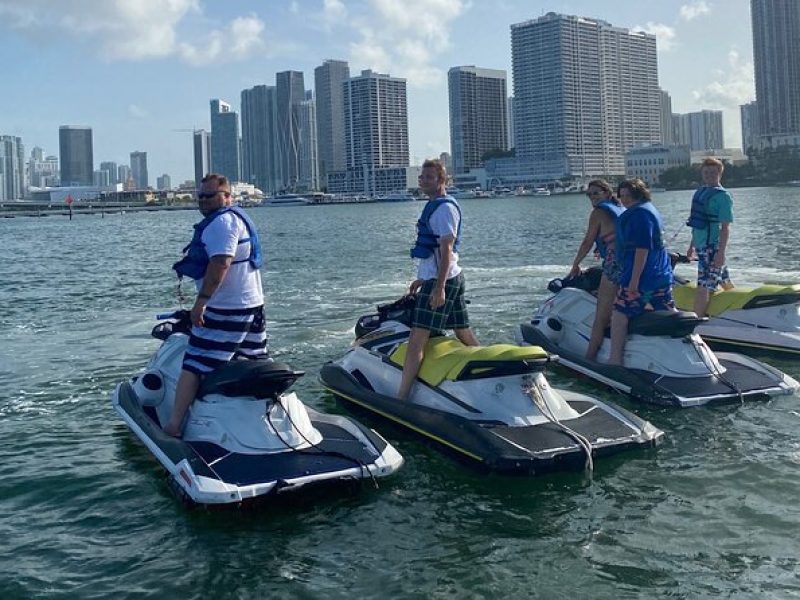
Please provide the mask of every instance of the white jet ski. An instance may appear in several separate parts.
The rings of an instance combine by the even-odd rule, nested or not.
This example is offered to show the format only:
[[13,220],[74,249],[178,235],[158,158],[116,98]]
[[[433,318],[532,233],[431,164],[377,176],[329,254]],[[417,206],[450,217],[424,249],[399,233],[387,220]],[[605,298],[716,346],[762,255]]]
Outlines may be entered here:
[[550,282],[549,289],[555,294],[542,304],[529,322],[521,324],[517,334],[520,342],[542,347],[559,355],[561,365],[645,402],[685,407],[713,403],[735,402],[747,399],[765,399],[776,395],[791,394],[800,387],[797,381],[773,367],[751,358],[731,353],[714,354],[694,329],[708,321],[691,312],[658,311],[644,314],[630,321],[624,356],[624,367],[608,365],[610,341],[606,336],[596,361],[585,359],[596,307],[595,293],[600,279],[600,270],[594,267],[576,278],[556,279]]
[[581,469],[595,458],[631,448],[655,446],[662,438],[664,433],[649,423],[622,408],[570,390],[551,388],[543,371],[557,359],[540,348],[527,348],[506,344],[469,348],[454,338],[439,332],[431,337],[410,401],[396,399],[406,352],[413,298],[405,297],[397,302],[378,307],[378,313],[364,316],[358,320],[354,345],[339,359],[324,365],[320,375],[322,384],[338,398],[408,429],[480,470],[528,475],[560,470]]
[[178,311],[154,328],[151,335],[164,341],[142,373],[116,386],[112,398],[113,407],[130,429],[169,473],[173,489],[191,504],[211,505],[248,503],[275,494],[325,482],[349,481],[389,476],[403,464],[399,453],[380,435],[347,417],[320,413],[304,405],[295,394],[286,391],[303,373],[271,360],[234,360],[204,378],[196,399],[189,409],[182,439],[171,437],[161,430],[172,412],[176,384],[180,373],[190,327],[187,311]]

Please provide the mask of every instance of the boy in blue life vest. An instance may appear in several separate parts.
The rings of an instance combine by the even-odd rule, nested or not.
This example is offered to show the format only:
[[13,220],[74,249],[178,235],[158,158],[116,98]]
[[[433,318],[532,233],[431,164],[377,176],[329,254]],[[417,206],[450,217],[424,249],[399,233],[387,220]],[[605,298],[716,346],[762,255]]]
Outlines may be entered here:
[[416,294],[416,302],[413,310],[411,328],[398,396],[399,400],[407,400],[423,359],[425,347],[432,331],[452,329],[461,342],[470,346],[478,346],[479,342],[470,328],[464,295],[465,287],[464,280],[458,261],[458,250],[461,228],[461,212],[458,203],[446,193],[446,173],[443,164],[437,160],[425,160],[419,179],[419,187],[429,198],[417,225],[417,239],[410,256],[420,259],[416,280],[409,285],[409,294]]
[[675,310],[672,295],[673,274],[669,257],[663,242],[663,224],[660,214],[652,204],[649,191],[644,183],[638,179],[622,181],[618,187],[618,198],[626,209],[617,220],[616,242],[617,250],[616,254],[622,269],[611,321],[611,338],[609,364],[624,366],[624,349],[627,338],[629,320],[649,311]]
[[205,218],[194,226],[195,232],[190,244],[184,248],[185,257],[173,266],[179,277],[186,276],[196,280],[197,290],[196,300],[191,310],[192,329],[176,391],[174,407],[169,422],[163,427],[166,434],[180,437],[185,414],[197,394],[202,377],[231,360],[236,354],[248,359],[263,358],[267,356],[263,306],[264,302],[262,284],[259,269],[262,263],[260,245],[254,224],[242,209],[232,206],[230,185],[226,177],[218,174],[208,174],[202,180],[198,195],[198,208]]
[[694,312],[700,317],[705,316],[711,294],[721,285],[726,289],[733,287],[728,278],[726,263],[726,251],[730,234],[730,225],[733,221],[732,199],[728,191],[721,186],[721,179],[724,168],[723,162],[711,157],[704,159],[701,168],[702,185],[693,196],[690,216],[687,223],[692,229],[692,240],[687,251],[688,257],[692,259],[696,250],[698,261],[698,271],[697,288],[694,305]]

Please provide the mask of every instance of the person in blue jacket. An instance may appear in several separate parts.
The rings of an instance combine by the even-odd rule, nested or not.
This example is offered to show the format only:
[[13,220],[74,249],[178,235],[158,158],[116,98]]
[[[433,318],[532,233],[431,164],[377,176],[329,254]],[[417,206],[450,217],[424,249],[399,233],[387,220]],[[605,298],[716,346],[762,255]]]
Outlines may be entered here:
[[611,343],[609,364],[624,365],[624,353],[629,321],[647,311],[674,310],[672,294],[673,275],[669,257],[663,242],[663,224],[660,214],[652,204],[649,191],[643,181],[631,178],[620,183],[617,190],[619,199],[627,210],[618,218],[616,238],[617,254],[621,264],[620,286],[615,300],[611,323]]
[[203,177],[198,195],[198,208],[205,218],[194,226],[194,235],[189,245],[184,248],[185,257],[173,266],[179,277],[186,276],[196,281],[197,295],[191,310],[192,329],[176,391],[175,401],[170,420],[164,427],[165,433],[178,437],[181,433],[186,412],[197,394],[202,377],[231,360],[236,355],[251,359],[267,357],[267,349],[263,307],[264,299],[259,269],[262,263],[260,244],[254,224],[242,209],[233,206],[230,184],[225,176],[211,173]]
[[413,310],[411,328],[398,396],[399,400],[407,400],[423,360],[425,347],[432,331],[452,329],[462,343],[472,346],[478,346],[479,342],[470,328],[464,295],[465,285],[459,262],[458,250],[461,239],[461,211],[457,201],[446,193],[446,172],[443,164],[437,160],[426,160],[423,164],[419,180],[419,189],[429,197],[417,225],[417,238],[410,256],[419,259],[417,278],[409,285],[409,294],[416,294],[415,306]]
[[586,194],[591,203],[592,207],[585,235],[577,251],[569,276],[574,278],[581,273],[580,263],[594,245],[598,254],[602,260],[602,275],[597,292],[597,303],[591,335],[586,354],[586,359],[595,360],[611,318],[613,304],[617,292],[621,271],[616,255],[615,241],[617,220],[624,210],[609,184],[605,180],[599,179],[588,182]]
[[711,295],[721,284],[724,289],[732,288],[726,265],[726,254],[730,233],[730,226],[733,221],[732,199],[730,193],[720,184],[724,167],[723,163],[717,159],[709,157],[702,162],[701,173],[703,184],[695,193],[692,200],[691,210],[687,225],[692,228],[692,239],[686,255],[693,259],[696,250],[698,261],[698,270],[697,287],[693,311],[700,317],[705,317]]

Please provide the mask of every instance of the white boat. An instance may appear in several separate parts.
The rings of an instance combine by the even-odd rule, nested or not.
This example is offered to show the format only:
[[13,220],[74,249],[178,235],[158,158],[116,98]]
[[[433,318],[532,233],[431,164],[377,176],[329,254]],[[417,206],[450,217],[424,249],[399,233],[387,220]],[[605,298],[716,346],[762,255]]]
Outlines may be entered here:
[[391,192],[384,195],[375,196],[375,200],[379,202],[398,202],[413,201],[416,199],[410,193],[406,192]]
[[312,201],[306,197],[298,194],[288,193],[290,194],[282,194],[266,198],[264,200],[262,204],[264,206],[306,206],[312,204]]

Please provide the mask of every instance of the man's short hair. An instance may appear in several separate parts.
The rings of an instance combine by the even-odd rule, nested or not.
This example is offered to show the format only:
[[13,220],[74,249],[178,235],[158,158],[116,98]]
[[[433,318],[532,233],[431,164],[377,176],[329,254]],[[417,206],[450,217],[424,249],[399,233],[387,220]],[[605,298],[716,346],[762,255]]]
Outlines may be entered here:
[[631,195],[635,200],[640,202],[647,201],[651,201],[651,195],[644,181],[638,178],[633,178],[624,180],[618,185],[618,194],[623,189],[628,189]]
[[714,167],[718,168],[721,173],[724,169],[724,163],[718,159],[713,157],[707,157],[701,162],[701,167]]
[[216,183],[219,190],[220,189],[224,189],[230,192],[230,185],[229,181],[227,177],[221,174],[213,173],[208,173],[202,178],[201,183]]
[[428,168],[432,168],[436,170],[439,181],[446,182],[447,178],[445,166],[440,160],[436,159],[427,159],[423,162],[422,167],[423,169]]

